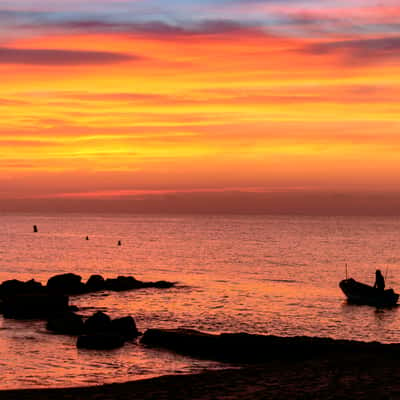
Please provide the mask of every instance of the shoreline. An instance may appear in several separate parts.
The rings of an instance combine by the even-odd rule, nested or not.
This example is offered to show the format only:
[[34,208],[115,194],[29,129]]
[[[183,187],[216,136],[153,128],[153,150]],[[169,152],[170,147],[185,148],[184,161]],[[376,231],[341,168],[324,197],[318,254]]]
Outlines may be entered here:
[[328,357],[305,360],[275,360],[251,366],[245,366],[241,369],[228,369],[184,375],[170,375],[121,383],[69,388],[30,389],[0,390],[0,399],[5,400],[59,400],[59,398],[97,400],[105,400],[118,399],[122,400],[157,399],[186,399],[208,400],[217,399],[232,400],[288,399],[292,398],[301,399],[331,399],[348,398],[357,399],[400,398],[400,366],[397,360],[389,354],[370,354],[354,355],[332,354]]

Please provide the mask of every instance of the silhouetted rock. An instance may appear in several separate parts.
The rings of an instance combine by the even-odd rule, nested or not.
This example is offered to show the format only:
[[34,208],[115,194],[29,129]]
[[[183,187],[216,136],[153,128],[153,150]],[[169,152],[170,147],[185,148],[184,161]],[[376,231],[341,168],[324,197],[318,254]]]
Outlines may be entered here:
[[164,289],[173,287],[176,283],[166,281],[148,282],[144,282],[137,280],[133,277],[129,276],[128,277],[122,276],[117,277],[119,278],[110,279],[106,279],[105,283],[105,287],[107,290],[118,291],[132,290],[136,289],[149,288],[155,288]]
[[22,294],[29,294],[42,293],[46,292],[46,288],[40,283],[32,279],[26,282],[21,281],[13,279],[14,280],[8,280],[1,283],[0,288],[0,297]]
[[140,342],[150,346],[166,348],[177,352],[194,356],[204,356],[205,358],[218,350],[218,336],[197,331],[190,329],[148,329],[144,334]]
[[113,349],[121,347],[124,345],[124,338],[120,335],[113,333],[94,333],[92,334],[82,335],[78,337],[77,343],[77,347],[86,349],[105,350]]
[[136,289],[143,288],[144,286],[143,282],[137,280],[133,277],[131,277],[119,276],[118,278],[114,279],[106,279],[105,284],[106,289],[114,291],[122,291]]
[[5,318],[22,319],[27,319],[46,318],[54,314],[68,311],[68,297],[64,295],[46,294],[39,293],[37,294],[21,294],[4,297],[3,302],[3,313]]
[[100,275],[91,275],[86,284],[87,291],[91,292],[103,290],[105,289],[105,282],[104,278]]
[[334,340],[329,338],[307,337],[300,336],[296,337],[286,337],[258,335],[254,335],[243,333],[214,335],[186,329],[167,330],[157,329],[150,329],[142,336],[141,343],[152,346],[165,348],[183,354],[195,357],[223,361],[241,363],[255,363],[266,362],[272,359],[293,359],[302,360],[320,357],[326,357],[330,354],[374,354],[380,354],[386,351],[388,355],[400,355],[400,344],[385,345],[374,342],[368,343],[344,340]]
[[69,311],[64,313],[55,315],[48,319],[46,327],[49,330],[56,333],[74,335],[79,335],[83,333],[84,329],[84,325],[82,317],[72,312]]
[[50,278],[47,283],[47,287],[49,291],[58,293],[69,294],[80,294],[86,292],[86,286],[80,281],[82,280],[81,276],[71,273],[67,273],[65,274],[57,275]]
[[128,317],[118,318],[111,321],[111,329],[113,333],[116,333],[120,335],[126,340],[133,339],[140,335],[138,331],[134,320],[131,316],[126,316]]
[[173,287],[175,284],[172,282],[165,281],[161,280],[163,281],[151,282],[145,282],[143,283],[143,287],[150,288],[167,289]]
[[84,323],[84,328],[86,333],[93,333],[110,332],[111,330],[111,321],[110,317],[106,314],[102,312],[98,311],[88,318]]

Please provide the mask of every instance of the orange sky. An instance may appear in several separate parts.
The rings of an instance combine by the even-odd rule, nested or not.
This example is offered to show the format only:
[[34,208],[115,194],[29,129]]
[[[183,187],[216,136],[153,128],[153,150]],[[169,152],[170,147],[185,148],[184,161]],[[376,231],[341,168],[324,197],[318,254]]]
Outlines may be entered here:
[[[219,13],[216,22],[192,21],[193,26],[152,22],[129,23],[80,20],[48,25],[48,17],[41,22],[27,22],[28,10],[0,9],[0,21],[5,20],[0,47],[0,72],[2,79],[0,98],[0,147],[2,151],[0,162],[1,199],[123,196],[146,192],[155,193],[214,191],[281,192],[378,192],[397,191],[400,174],[399,152],[400,36],[390,19],[400,12],[391,2],[373,14],[373,7],[362,7],[355,1],[345,10],[350,17],[341,19],[344,7],[330,10],[283,7],[281,2],[236,2],[236,8],[209,9],[209,14]],[[282,13],[304,22],[294,33],[282,22],[273,29],[263,21],[234,21],[244,3],[255,13]],[[347,24],[357,14],[366,30],[359,32]],[[334,15],[336,29],[323,29],[320,20],[329,22]],[[23,23],[9,17],[23,12]],[[229,13],[229,21],[222,20],[221,13]],[[66,10],[51,10],[54,14]]]

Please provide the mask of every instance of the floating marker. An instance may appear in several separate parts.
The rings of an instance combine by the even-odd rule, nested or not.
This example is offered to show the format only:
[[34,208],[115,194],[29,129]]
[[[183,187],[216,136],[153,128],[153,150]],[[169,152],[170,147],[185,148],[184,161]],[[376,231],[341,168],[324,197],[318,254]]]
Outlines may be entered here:
[[118,246],[121,246],[122,244],[120,239],[118,242]]
[[35,233],[39,232],[38,231],[37,225],[33,225],[33,232]]

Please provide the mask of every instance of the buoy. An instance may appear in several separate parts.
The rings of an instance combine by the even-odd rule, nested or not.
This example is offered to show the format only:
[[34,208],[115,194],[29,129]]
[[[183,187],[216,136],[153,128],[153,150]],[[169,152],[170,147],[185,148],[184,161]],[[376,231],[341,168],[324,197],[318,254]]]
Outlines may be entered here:
[[33,232],[36,233],[38,232],[38,229],[36,225],[33,225]]
[[86,236],[86,240],[89,240],[89,238],[90,237]]
[[118,246],[121,246],[122,244],[120,239],[118,242]]

